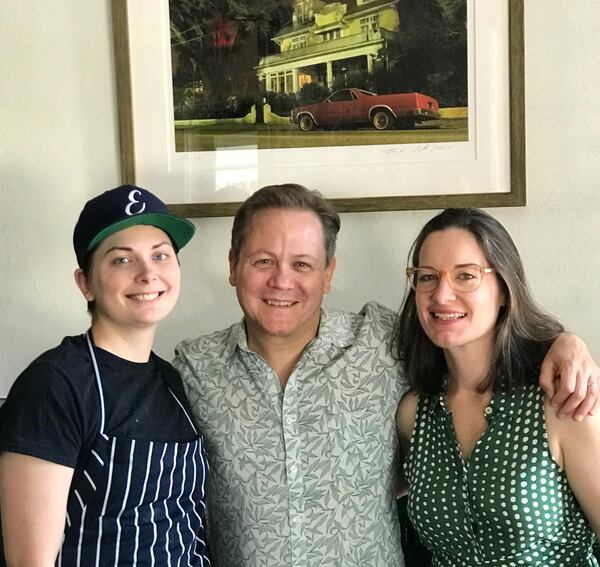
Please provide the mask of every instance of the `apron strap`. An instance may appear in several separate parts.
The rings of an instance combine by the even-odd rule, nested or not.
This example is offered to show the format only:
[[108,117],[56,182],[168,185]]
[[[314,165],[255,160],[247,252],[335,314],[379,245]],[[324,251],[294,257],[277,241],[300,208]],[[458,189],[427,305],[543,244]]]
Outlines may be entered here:
[[181,402],[171,389],[169,387],[169,391],[180,407],[188,420],[190,424],[197,436],[200,436],[199,432],[190,416]]
[[98,365],[90,335],[89,331],[85,334],[93,366],[98,388],[100,400],[100,434],[106,437],[104,430],[105,428],[105,405],[102,386]]

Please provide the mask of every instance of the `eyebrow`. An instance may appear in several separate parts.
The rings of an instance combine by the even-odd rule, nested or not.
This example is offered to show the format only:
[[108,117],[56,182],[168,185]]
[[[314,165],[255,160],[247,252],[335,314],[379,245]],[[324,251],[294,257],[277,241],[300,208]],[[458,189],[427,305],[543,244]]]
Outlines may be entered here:
[[[277,255],[265,248],[261,248],[249,254],[248,257],[253,257],[259,255],[265,254],[271,256],[275,256]],[[305,259],[318,260],[318,258],[310,254],[304,253],[292,255],[293,259],[300,259],[304,258]]]
[[259,254],[267,254],[272,255],[272,252],[264,248],[259,248],[261,249],[258,249],[249,254],[251,256]]
[[[132,247],[122,246],[113,246],[106,251],[105,254],[106,255],[113,251],[121,251],[132,252],[133,248]],[[166,240],[152,246],[152,250],[159,248],[164,245],[166,245],[172,247],[171,241]]]
[[[453,265],[455,266],[451,269],[470,267],[468,266],[475,266],[482,267],[482,265],[476,262],[471,262],[467,263]],[[422,265],[417,267],[420,269],[429,269],[437,271],[439,271],[438,269],[428,265]]]

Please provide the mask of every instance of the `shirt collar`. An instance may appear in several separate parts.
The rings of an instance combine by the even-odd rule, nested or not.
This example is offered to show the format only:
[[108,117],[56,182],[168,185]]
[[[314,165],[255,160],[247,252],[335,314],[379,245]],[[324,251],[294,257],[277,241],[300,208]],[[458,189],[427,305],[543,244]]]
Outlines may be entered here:
[[313,342],[316,347],[320,346],[325,349],[331,345],[342,348],[350,347],[356,339],[354,330],[344,320],[345,313],[322,308],[319,328],[317,336]]
[[[521,405],[527,388],[523,388],[510,392],[497,392],[493,395],[489,406],[491,410],[490,416],[501,414],[511,416],[521,411]],[[446,401],[445,387],[443,391],[437,395],[431,396],[428,406],[429,413],[439,413],[437,412],[449,413]]]
[[[331,345],[341,348],[345,348],[351,346],[355,338],[353,330],[343,323],[343,313],[323,308],[321,310],[319,329],[316,337],[310,343],[311,349],[326,349]],[[248,352],[248,346],[244,318],[239,322],[232,326],[228,337],[225,355],[229,358],[233,357],[237,348]]]
[[233,358],[238,347],[243,350],[248,350],[244,320],[243,320],[231,326],[227,340],[226,349],[224,353],[228,358]]
[[528,387],[522,387],[510,392],[496,392],[493,397],[490,404],[493,414],[503,414],[509,416],[511,416],[522,412],[522,406],[525,401],[527,391],[531,388]]

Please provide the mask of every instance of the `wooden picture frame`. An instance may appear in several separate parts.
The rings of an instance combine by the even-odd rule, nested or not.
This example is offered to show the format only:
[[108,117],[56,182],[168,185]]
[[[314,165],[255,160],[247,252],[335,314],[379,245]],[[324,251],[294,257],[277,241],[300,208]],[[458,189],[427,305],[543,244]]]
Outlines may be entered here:
[[[464,153],[461,144],[431,145],[427,147],[362,147],[355,151],[344,149],[325,151],[293,150],[294,154],[268,155],[286,150],[244,150],[237,154],[228,154],[230,160],[239,159],[242,165],[228,166],[239,178],[244,175],[246,153],[253,159],[247,170],[253,178],[234,192],[219,191],[214,180],[218,167],[200,166],[201,175],[197,178],[198,155],[175,156],[173,149],[172,89],[169,83],[170,49],[168,26],[168,0],[158,0],[150,4],[145,0],[112,0],[122,181],[126,183],[136,183],[156,191],[179,214],[189,217],[232,216],[242,200],[260,185],[282,182],[296,182],[322,191],[336,206],[340,212],[401,210],[472,206],[480,207],[521,206],[526,204],[523,0],[504,0],[486,4],[498,4],[505,19],[482,14],[484,5],[467,0],[472,26],[474,67],[469,83],[469,138],[472,148]],[[292,155],[294,167],[277,170],[278,162],[286,162],[285,155]],[[150,95],[159,97],[153,107],[141,108]],[[198,190],[206,190],[208,198],[198,197]],[[401,193],[389,184],[406,188]],[[412,151],[419,159],[408,156]],[[325,161],[316,163],[325,154]]]

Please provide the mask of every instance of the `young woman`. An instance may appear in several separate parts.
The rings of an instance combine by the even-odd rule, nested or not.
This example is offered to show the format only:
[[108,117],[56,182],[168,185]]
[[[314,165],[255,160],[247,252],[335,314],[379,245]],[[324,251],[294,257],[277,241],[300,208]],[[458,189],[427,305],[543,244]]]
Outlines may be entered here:
[[[558,419],[537,384],[541,362],[553,339],[563,330],[561,324],[538,308],[529,295],[519,254],[507,231],[487,213],[474,209],[448,209],[428,222],[414,242],[411,267],[406,270],[411,287],[397,324],[397,347],[415,392],[402,399],[397,415],[398,429],[405,456],[404,472],[409,485],[409,514],[423,542],[433,553],[433,566],[589,566],[598,565],[592,555],[593,534],[600,535],[600,416],[590,416],[582,421]],[[593,368],[588,379],[589,389],[598,389],[598,370]]]
[[132,186],[122,186],[97,196],[86,204],[75,227],[73,240],[78,264],[74,279],[86,300],[93,321],[86,334],[64,338],[59,346],[41,355],[19,376],[0,411],[0,505],[5,553],[8,566],[169,565],[204,566],[210,564],[204,542],[204,483],[207,466],[202,437],[191,417],[178,373],[151,351],[158,323],[174,308],[180,290],[180,269],[177,253],[195,233],[193,224],[170,213],[164,203],[147,190]]

